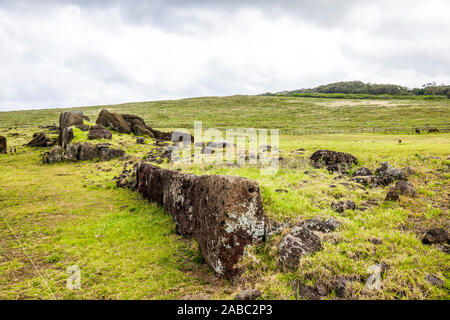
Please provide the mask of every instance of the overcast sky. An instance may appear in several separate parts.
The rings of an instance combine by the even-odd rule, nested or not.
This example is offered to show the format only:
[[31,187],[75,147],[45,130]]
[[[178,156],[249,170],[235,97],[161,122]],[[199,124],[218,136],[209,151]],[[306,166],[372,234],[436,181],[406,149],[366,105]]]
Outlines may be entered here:
[[450,83],[450,1],[399,0],[373,1],[340,0],[254,1],[239,0],[221,1],[194,0],[138,1],[41,0],[37,1],[0,0],[0,110],[9,110],[94,105],[214,95],[253,94],[310,87],[335,81],[358,80],[369,82],[402,84],[410,87],[419,86],[427,82]]

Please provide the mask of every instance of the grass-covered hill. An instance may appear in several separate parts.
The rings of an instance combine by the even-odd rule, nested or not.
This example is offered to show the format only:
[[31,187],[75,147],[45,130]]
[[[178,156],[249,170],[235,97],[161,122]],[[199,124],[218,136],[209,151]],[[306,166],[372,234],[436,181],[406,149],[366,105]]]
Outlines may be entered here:
[[[0,113],[0,135],[7,137],[9,147],[16,147],[16,153],[0,156],[0,299],[127,299],[232,298],[243,289],[254,288],[262,292],[261,299],[294,299],[292,284],[297,280],[309,288],[321,289],[321,299],[450,299],[450,257],[441,246],[423,244],[421,240],[428,228],[449,228],[450,186],[450,133],[410,134],[411,127],[444,127],[449,125],[449,102],[445,100],[367,100],[319,99],[290,97],[232,96],[149,102],[79,108],[94,121],[102,108],[142,116],[150,126],[157,128],[192,128],[194,120],[203,120],[203,127],[236,128],[280,128],[281,169],[273,176],[262,176],[259,169],[252,166],[202,165],[185,165],[163,162],[160,166],[197,174],[226,174],[253,178],[260,184],[265,213],[270,219],[286,225],[285,229],[249,251],[242,263],[243,274],[231,283],[215,275],[205,264],[195,243],[177,235],[170,217],[161,207],[146,200],[137,192],[117,187],[114,178],[152,151],[154,140],[148,137],[145,144],[136,144],[134,135],[114,133],[110,144],[126,151],[132,158],[106,162],[82,161],[71,163],[43,164],[39,161],[47,148],[24,147],[34,132],[47,131],[38,126],[57,124],[61,109],[6,112]],[[385,161],[398,168],[410,167],[413,171],[409,179],[417,192],[417,198],[401,196],[399,201],[384,201],[388,187],[365,187],[352,181],[351,177],[314,168],[308,159],[319,148],[352,153],[360,162],[348,174],[364,165],[372,170]],[[333,216],[342,225],[322,239],[323,250],[303,257],[297,270],[281,270],[278,263],[278,244],[290,227],[310,218],[326,219]],[[380,290],[368,290],[365,283],[372,274],[368,268],[376,264],[383,265]],[[368,127],[401,127],[407,131],[397,134],[355,133],[356,129]],[[68,269],[76,265],[81,271],[81,288],[77,290],[67,289]],[[338,212],[332,205],[338,201],[353,201],[357,208]],[[313,130],[325,129],[347,133],[298,135],[305,128]],[[76,129],[75,142],[87,141],[87,133]],[[345,294],[336,285],[337,280],[346,282]]]
[[[93,119],[97,117],[99,110],[104,107],[117,112],[136,114],[142,117],[150,126],[158,128],[193,128],[194,120],[201,121],[205,127],[224,128],[235,127],[252,128],[275,128],[286,134],[321,133],[383,132],[386,128],[404,133],[411,133],[413,128],[424,127],[450,128],[450,100],[415,100],[379,99],[375,100],[306,98],[271,96],[232,96],[228,97],[211,97],[164,101],[143,102],[114,105],[77,108]],[[48,109],[44,110],[14,111],[0,113],[0,128],[32,125],[30,126],[57,124],[59,113],[67,109]]]

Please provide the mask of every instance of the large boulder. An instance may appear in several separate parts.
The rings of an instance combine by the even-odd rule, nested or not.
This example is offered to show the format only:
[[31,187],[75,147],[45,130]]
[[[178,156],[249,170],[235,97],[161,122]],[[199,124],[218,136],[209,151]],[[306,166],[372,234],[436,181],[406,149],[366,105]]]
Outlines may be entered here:
[[353,165],[359,163],[356,157],[348,153],[339,152],[328,150],[318,150],[311,155],[311,159],[313,163],[313,165],[317,168],[324,166],[330,171],[343,171],[350,168]]
[[6,154],[7,152],[7,141],[5,137],[1,136],[0,137],[0,154]]
[[59,124],[60,132],[65,128],[67,127],[79,125],[83,125],[83,113],[80,111],[69,111],[67,112],[62,112],[60,115]]
[[96,126],[92,126],[89,130],[88,135],[89,140],[102,139],[106,139],[111,140],[112,138],[112,133],[108,130],[101,126],[97,125],[94,125]]
[[237,265],[244,252],[246,246],[263,241],[265,234],[265,218],[258,184],[255,181],[239,177],[212,175],[199,176],[184,174],[174,171],[162,169],[145,162],[140,162],[137,167],[137,180],[138,190],[143,193],[144,197],[161,204],[171,214],[176,225],[177,232],[185,236],[193,237],[197,242],[205,260],[216,272],[225,276],[230,280],[238,271]]
[[73,131],[66,129],[70,127],[75,126],[83,125],[83,113],[80,111],[69,111],[60,113],[59,126],[59,131],[58,144],[64,149],[68,143],[69,144],[73,138]]
[[127,133],[128,135],[131,131],[131,129],[129,123],[123,119],[121,115],[117,113],[112,113],[105,109],[102,109],[95,123],[104,127],[108,127],[115,131],[122,133]]
[[48,138],[44,132],[41,132],[33,134],[33,139],[25,145],[27,145],[33,147],[47,147],[52,145],[52,143],[50,139]]

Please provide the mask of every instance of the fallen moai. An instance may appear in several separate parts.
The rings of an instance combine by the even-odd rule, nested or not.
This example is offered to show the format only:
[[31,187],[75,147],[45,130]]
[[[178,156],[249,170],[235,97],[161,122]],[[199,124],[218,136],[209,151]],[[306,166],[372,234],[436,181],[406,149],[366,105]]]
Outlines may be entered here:
[[33,139],[25,145],[35,147],[47,147],[53,145],[53,142],[48,138],[44,132],[33,133]]
[[137,166],[137,181],[138,191],[143,193],[144,197],[160,204],[171,214],[176,225],[176,231],[183,236],[191,237],[197,241],[205,261],[218,273],[230,279],[238,273],[237,265],[243,254],[246,246],[263,241],[265,236],[266,222],[258,184],[253,180],[241,177],[214,175],[205,175],[199,176],[163,169],[141,161]]

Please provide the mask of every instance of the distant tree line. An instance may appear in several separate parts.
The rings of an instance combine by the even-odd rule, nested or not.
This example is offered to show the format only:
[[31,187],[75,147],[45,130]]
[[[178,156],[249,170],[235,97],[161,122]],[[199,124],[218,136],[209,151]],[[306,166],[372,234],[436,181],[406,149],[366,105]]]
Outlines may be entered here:
[[[343,94],[359,94],[382,95],[413,95],[417,96],[424,95],[433,95],[446,96],[450,99],[450,86],[443,84],[438,85],[438,84],[434,82],[425,84],[420,88],[413,88],[411,89],[404,86],[392,84],[384,84],[366,83],[359,81],[346,81],[342,82],[337,82],[319,86],[314,88],[301,89],[292,91],[285,91],[277,93],[283,95],[300,94],[315,93],[332,94],[336,93]],[[269,92],[265,95],[271,95]]]

